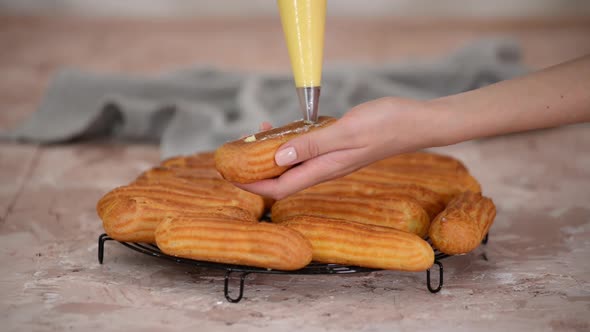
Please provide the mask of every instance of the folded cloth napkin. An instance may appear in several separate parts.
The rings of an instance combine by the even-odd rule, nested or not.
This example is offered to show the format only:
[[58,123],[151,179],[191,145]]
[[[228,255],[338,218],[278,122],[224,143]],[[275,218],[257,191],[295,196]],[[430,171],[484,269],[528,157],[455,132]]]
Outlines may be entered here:
[[[50,83],[38,111],[19,127],[9,132],[0,133],[0,138],[43,143],[58,143],[76,141],[103,136],[118,140],[131,141],[160,142],[162,158],[214,149],[221,144],[257,130],[260,121],[269,121],[274,125],[281,125],[301,117],[291,75],[284,74],[250,74],[224,71],[208,68],[194,68],[148,77],[117,74],[100,74],[74,69],[64,69],[57,73]],[[520,49],[514,41],[503,39],[491,39],[474,42],[453,53],[436,60],[415,60],[371,67],[349,66],[325,67],[319,109],[321,115],[340,116],[355,105],[373,99],[386,96],[397,96],[419,99],[429,99],[466,91],[523,74],[526,70],[520,61]]]

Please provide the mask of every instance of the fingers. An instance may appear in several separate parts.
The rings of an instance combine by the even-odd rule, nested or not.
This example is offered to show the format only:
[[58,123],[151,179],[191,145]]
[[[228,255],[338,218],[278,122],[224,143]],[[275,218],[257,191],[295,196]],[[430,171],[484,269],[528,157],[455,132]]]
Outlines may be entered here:
[[279,188],[277,184],[278,178],[270,179],[263,180],[248,184],[232,183],[237,187],[244,190],[260,195],[260,196],[272,198],[276,200],[284,197],[283,196],[279,196],[278,193]]
[[260,124],[259,129],[260,131],[264,131],[269,130],[273,128],[271,124],[268,122],[265,121]]
[[[265,121],[261,123],[259,127],[259,131],[264,131],[269,130],[273,128],[272,124],[271,124],[268,122]],[[242,139],[247,138],[245,137],[252,135],[250,134],[240,135],[240,139]]]
[[277,178],[264,180],[249,184],[234,184],[240,188],[260,195],[278,200],[319,183],[345,175],[359,168],[361,165],[353,160],[358,159],[358,150],[340,150],[307,161],[296,167],[292,168]]
[[351,143],[350,137],[347,132],[346,128],[337,121],[333,125],[304,134],[289,141],[280,147],[275,155],[275,162],[280,166],[286,166],[296,164],[319,156],[334,151],[353,147]]
[[350,123],[339,120],[327,127],[315,130],[290,140],[281,146],[275,154],[275,161],[278,165],[283,166],[298,164],[277,178],[264,180],[249,184],[234,184],[240,188],[267,197],[279,199],[321,182],[344,175],[357,169],[365,158],[361,155],[366,154],[365,147],[355,136],[354,132],[359,132],[358,123]]

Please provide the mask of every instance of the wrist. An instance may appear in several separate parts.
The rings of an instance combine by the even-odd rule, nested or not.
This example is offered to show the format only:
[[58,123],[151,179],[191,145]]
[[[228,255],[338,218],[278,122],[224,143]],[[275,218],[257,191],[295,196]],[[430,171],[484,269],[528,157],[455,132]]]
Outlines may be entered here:
[[455,105],[454,99],[450,97],[445,97],[426,101],[426,110],[427,122],[431,124],[429,131],[430,146],[437,147],[452,145],[463,141],[467,139],[465,127],[468,121],[465,117],[461,116],[461,113]]

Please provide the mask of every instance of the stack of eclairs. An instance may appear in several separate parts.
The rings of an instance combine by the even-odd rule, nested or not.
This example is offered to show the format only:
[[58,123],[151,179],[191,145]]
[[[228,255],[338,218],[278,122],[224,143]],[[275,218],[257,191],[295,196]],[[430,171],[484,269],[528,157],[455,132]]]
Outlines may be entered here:
[[107,234],[117,241],[154,243],[166,254],[189,259],[289,271],[303,268],[312,261],[400,271],[424,271],[434,264],[434,248],[449,255],[468,253],[477,247],[488,232],[496,213],[492,200],[481,195],[481,186],[460,161],[448,156],[425,152],[406,153],[382,160],[343,177],[319,184],[277,201],[271,200],[238,188],[232,183],[249,183],[278,176],[289,168],[276,166],[273,156],[280,146],[294,137],[333,124],[334,118],[322,117],[314,124],[301,121],[255,134],[223,145],[215,151],[173,158],[141,174],[130,184],[114,189],[101,198],[97,205],[97,210]]

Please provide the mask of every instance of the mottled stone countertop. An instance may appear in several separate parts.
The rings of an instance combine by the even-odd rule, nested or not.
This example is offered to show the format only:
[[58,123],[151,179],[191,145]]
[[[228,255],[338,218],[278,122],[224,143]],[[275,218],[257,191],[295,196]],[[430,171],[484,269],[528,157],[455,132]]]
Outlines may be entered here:
[[[471,331],[478,330],[573,331],[590,330],[590,126],[580,125],[470,142],[437,150],[462,159],[482,184],[485,194],[493,198],[499,211],[485,250],[488,260],[482,260],[482,247],[473,253],[444,260],[445,280],[442,292],[432,295],[425,288],[425,273],[377,272],[357,275],[305,276],[252,275],[247,278],[244,301],[233,305],[223,299],[223,273],[181,266],[135,253],[114,242],[107,243],[104,266],[97,263],[97,238],[102,228],[95,211],[95,202],[108,190],[128,181],[160,159],[156,146],[111,144],[103,142],[47,146],[0,143],[0,331],[120,330],[125,331],[241,331],[404,330]],[[199,63],[209,63],[228,68],[279,70],[289,63],[274,21],[177,21],[87,20],[68,18],[13,18],[0,19],[0,38],[4,45],[0,53],[0,129],[11,127],[34,111],[48,79],[57,67],[68,64],[99,70],[135,72],[152,72]],[[512,35],[523,43],[525,62],[535,67],[544,67],[590,51],[590,23],[589,19],[521,22],[429,22],[408,20],[360,22],[341,19],[329,24],[326,57],[337,60],[376,63],[403,57],[439,55],[471,39],[494,34]],[[232,51],[236,46],[242,50],[239,55]]]

